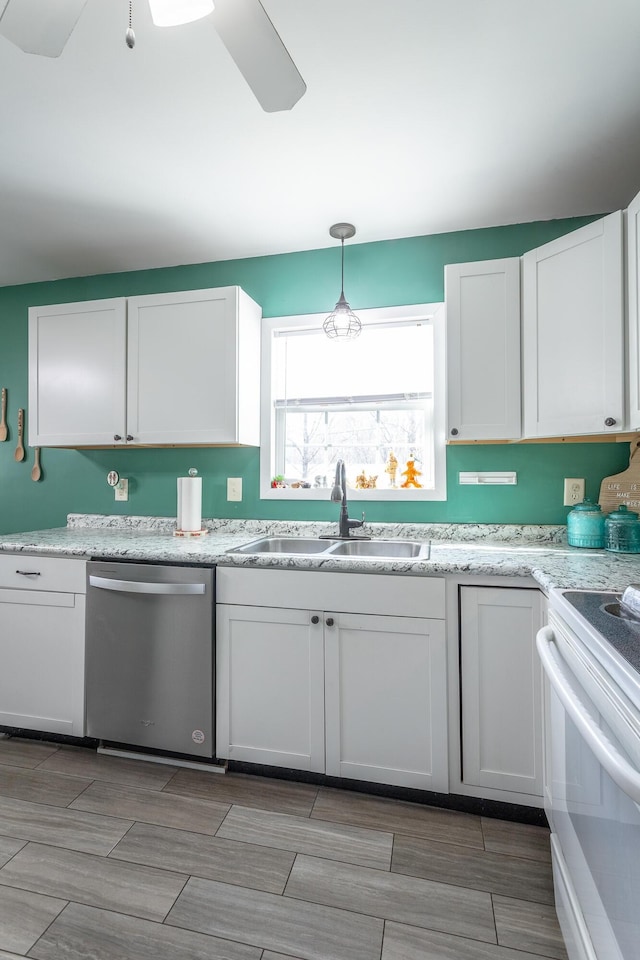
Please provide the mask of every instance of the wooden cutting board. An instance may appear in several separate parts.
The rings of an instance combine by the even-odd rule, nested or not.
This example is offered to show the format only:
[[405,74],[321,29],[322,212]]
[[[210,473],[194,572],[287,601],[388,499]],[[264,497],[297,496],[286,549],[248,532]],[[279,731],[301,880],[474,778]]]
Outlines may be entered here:
[[601,484],[599,498],[599,503],[605,515],[617,509],[621,504],[625,504],[628,508],[636,513],[640,514],[640,434],[637,434],[630,444],[630,459],[628,468],[621,473],[604,478]]

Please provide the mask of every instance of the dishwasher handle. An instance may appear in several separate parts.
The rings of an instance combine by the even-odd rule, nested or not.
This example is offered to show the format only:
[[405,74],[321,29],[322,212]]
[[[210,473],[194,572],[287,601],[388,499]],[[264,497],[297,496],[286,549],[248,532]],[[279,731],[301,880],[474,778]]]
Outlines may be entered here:
[[536,637],[537,648],[544,669],[554,690],[562,703],[567,713],[601,765],[622,791],[636,803],[640,803],[640,773],[626,759],[606,735],[575,691],[564,668],[560,657],[554,649],[555,636],[552,628],[547,626],[539,630]]
[[203,595],[206,591],[206,583],[195,583],[149,582],[115,579],[89,575],[89,585],[95,588],[117,592],[154,595]]

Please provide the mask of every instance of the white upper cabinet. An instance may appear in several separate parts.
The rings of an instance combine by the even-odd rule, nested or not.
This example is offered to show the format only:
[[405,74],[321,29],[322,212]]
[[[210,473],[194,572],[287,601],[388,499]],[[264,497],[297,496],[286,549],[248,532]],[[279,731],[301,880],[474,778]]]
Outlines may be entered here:
[[624,325],[622,212],[617,212],[523,255],[523,335],[524,435],[530,437],[594,434],[621,431],[624,427],[623,329]]
[[29,309],[29,443],[38,446],[77,446],[114,444],[114,434],[123,437],[126,433],[126,299],[110,299],[60,305],[33,307]]
[[640,430],[640,260],[640,194],[634,198],[626,211],[627,275],[628,300],[627,305],[628,327],[628,394],[629,398],[628,419],[629,430]]
[[521,434],[520,321],[520,258],[495,260],[445,266],[445,291],[447,326],[448,438],[462,440],[519,439]]
[[163,445],[168,444],[259,444],[259,409],[260,307],[237,286],[213,289],[33,308],[29,312],[30,362],[30,401],[29,443],[41,446],[99,446],[119,444]]
[[128,303],[128,346],[127,415],[128,433],[140,444],[240,443],[259,444],[260,308],[238,287],[129,298]]

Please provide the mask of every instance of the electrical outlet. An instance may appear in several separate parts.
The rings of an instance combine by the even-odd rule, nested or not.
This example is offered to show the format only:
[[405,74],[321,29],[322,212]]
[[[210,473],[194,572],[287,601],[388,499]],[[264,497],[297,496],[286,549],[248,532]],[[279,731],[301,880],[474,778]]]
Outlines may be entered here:
[[572,478],[564,478],[564,506],[573,506],[583,501],[585,492],[585,483],[584,479]]
[[238,502],[242,500],[242,478],[227,478],[227,500]]
[[128,479],[124,478],[119,479],[114,488],[115,496],[115,501],[128,501],[129,496],[128,493]]

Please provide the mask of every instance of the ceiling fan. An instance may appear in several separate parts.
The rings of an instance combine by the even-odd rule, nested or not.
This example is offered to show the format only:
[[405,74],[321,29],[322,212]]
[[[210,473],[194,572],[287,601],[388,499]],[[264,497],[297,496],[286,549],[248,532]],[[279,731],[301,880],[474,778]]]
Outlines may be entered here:
[[[213,0],[148,0],[154,23],[159,26],[171,26],[211,15],[221,39],[258,101],[266,112],[290,110],[306,91],[306,86],[292,59],[259,0],[215,0],[215,8]],[[60,55],[88,0],[0,0],[0,33],[25,52],[55,58]]]

